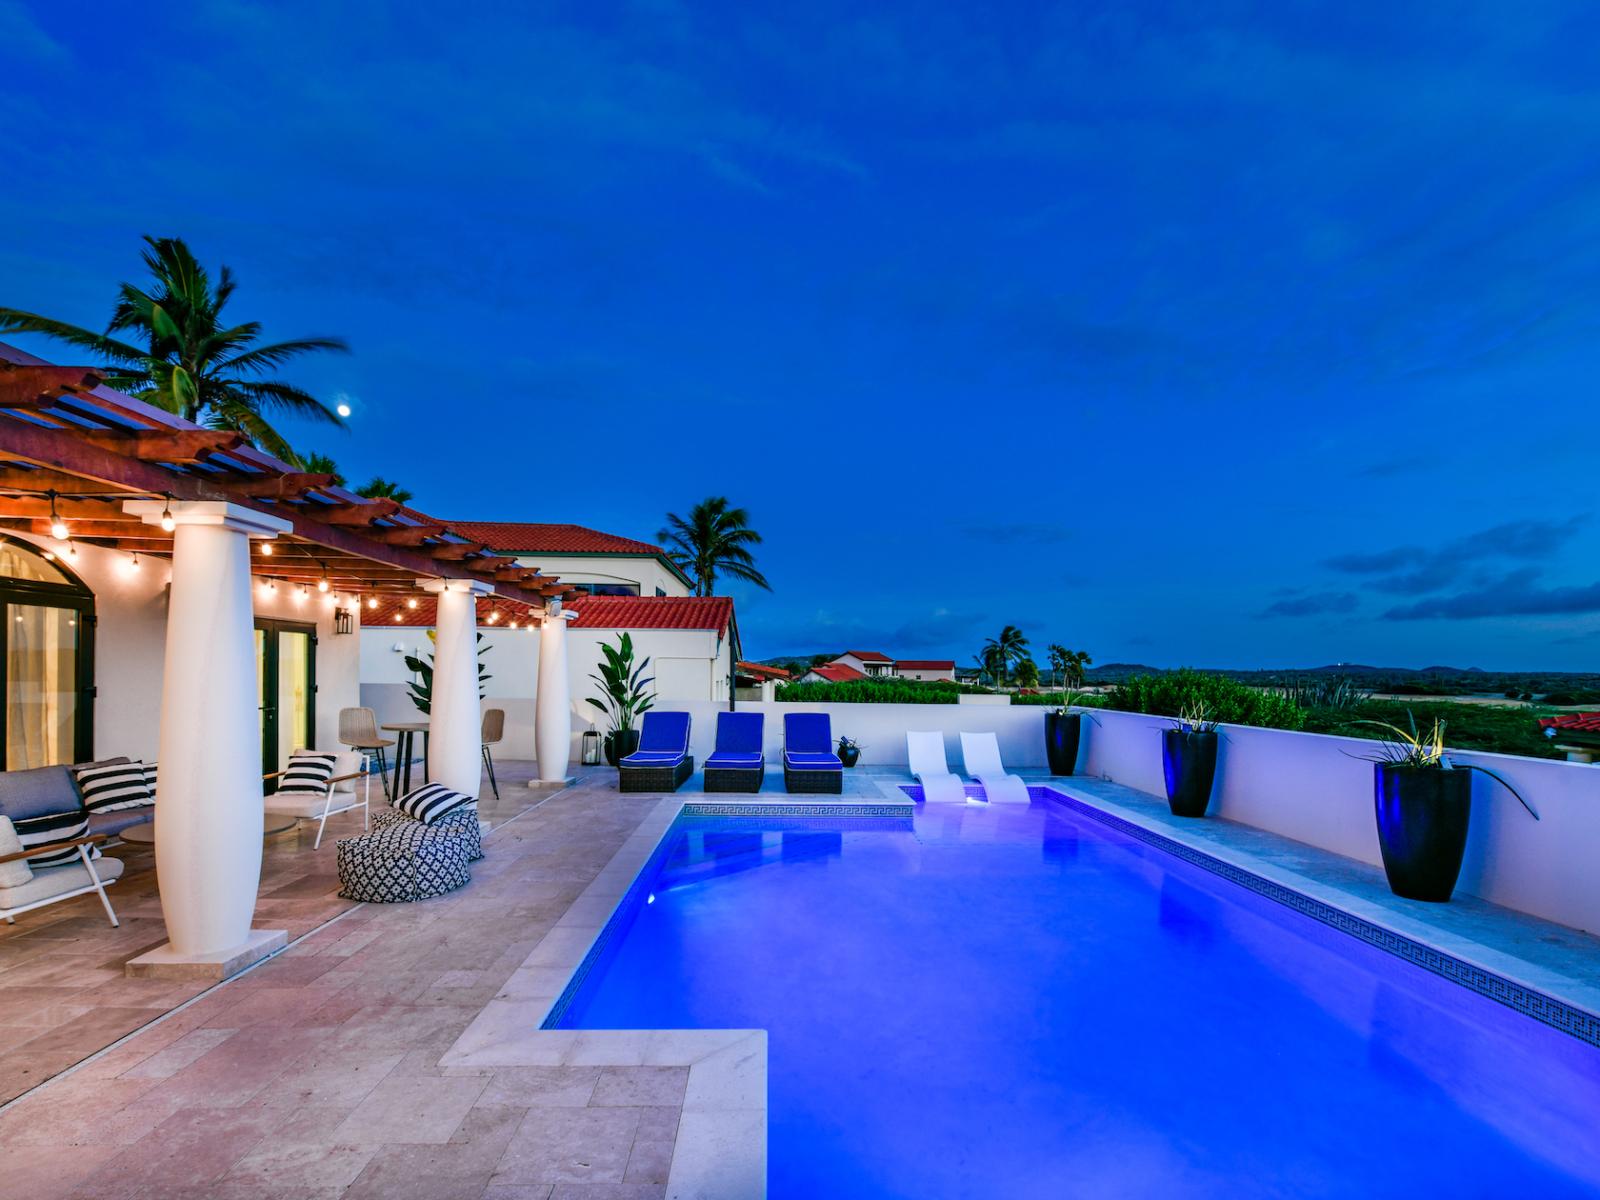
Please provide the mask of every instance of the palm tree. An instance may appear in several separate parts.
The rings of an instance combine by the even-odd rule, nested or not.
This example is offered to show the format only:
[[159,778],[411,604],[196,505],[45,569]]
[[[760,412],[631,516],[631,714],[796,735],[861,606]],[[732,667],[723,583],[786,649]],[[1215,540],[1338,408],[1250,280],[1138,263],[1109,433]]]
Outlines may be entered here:
[[401,504],[410,503],[414,493],[397,483],[386,480],[380,476],[375,476],[368,483],[356,489],[356,494],[368,498],[390,498]]
[[1019,686],[1025,688],[1036,688],[1039,683],[1039,672],[1036,663],[1030,658],[1024,658],[1018,665],[1016,671],[1016,680]]
[[342,487],[347,485],[347,479],[339,469],[335,461],[330,456],[317,452],[302,456],[301,463],[304,470],[310,473],[332,475],[334,485]]
[[1061,684],[1080,688],[1084,679],[1084,669],[1092,663],[1092,658],[1085,651],[1072,651],[1059,644],[1053,644],[1048,649],[1049,661],[1053,672],[1059,673]]
[[[149,290],[125,281],[104,334],[22,310],[0,307],[0,333],[34,333],[49,336],[102,356],[109,364],[99,369],[107,384],[209,428],[236,431],[262,449],[298,466],[302,462],[264,414],[286,414],[337,424],[340,418],[319,400],[300,388],[266,376],[294,358],[316,351],[349,351],[342,339],[313,337],[258,346],[261,328],[258,321],[226,326],[221,315],[237,284],[230,269],[222,265],[215,286],[182,239],[145,237],[143,260],[154,280]],[[122,341],[112,335],[128,331],[134,340]]]
[[686,520],[673,512],[667,515],[667,526],[656,535],[671,561],[695,580],[695,595],[707,596],[713,595],[718,573],[771,590],[771,586],[754,564],[754,559],[748,547],[762,543],[761,535],[749,527],[749,516],[744,508],[730,508],[726,497],[711,497],[695,505]]
[[993,660],[997,664],[1002,682],[1016,664],[1032,658],[1028,648],[1028,640],[1017,626],[1007,624],[1003,628],[999,637],[986,640],[984,654],[985,661],[993,654]]
[[1052,673],[1052,683],[1064,683],[1066,678],[1068,657],[1070,653],[1061,644],[1051,644],[1047,650],[1047,654]]

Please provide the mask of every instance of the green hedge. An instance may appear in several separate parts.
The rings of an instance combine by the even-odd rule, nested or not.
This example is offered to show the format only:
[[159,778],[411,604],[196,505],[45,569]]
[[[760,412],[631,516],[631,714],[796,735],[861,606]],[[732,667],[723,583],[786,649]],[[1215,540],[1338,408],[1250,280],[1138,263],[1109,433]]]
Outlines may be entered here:
[[896,679],[861,680],[838,683],[824,682],[779,684],[776,690],[776,701],[786,703],[813,703],[956,704],[960,694],[988,694],[987,689],[943,681],[924,682]]
[[1224,723],[1298,730],[1305,724],[1305,713],[1295,702],[1276,692],[1258,690],[1227,677],[1186,669],[1160,675],[1134,675],[1123,681],[1108,694],[1106,705],[1109,709],[1174,717],[1199,702],[1212,720]]

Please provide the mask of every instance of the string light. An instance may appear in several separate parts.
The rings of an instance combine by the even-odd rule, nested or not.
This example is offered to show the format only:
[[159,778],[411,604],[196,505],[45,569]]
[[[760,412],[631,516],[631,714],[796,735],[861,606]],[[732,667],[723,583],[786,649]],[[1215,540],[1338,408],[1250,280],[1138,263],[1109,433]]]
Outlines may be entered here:
[[322,563],[322,572],[321,577],[317,583],[317,591],[327,593],[330,589],[330,582],[327,575],[326,565]]
[[407,599],[406,607],[409,609],[413,609],[417,608],[417,601],[415,597],[411,597]]
[[489,623],[493,624],[498,622],[500,614],[499,613],[497,607],[492,607],[488,617]]
[[138,552],[132,552],[130,570],[136,572],[140,570],[142,565]]
[[369,610],[375,610],[378,606],[378,600],[376,595],[369,595],[366,602]]
[[514,631],[518,629],[519,625],[516,620],[512,620],[509,625],[509,628]]
[[59,541],[66,541],[69,536],[69,529],[58,513],[56,498],[57,494],[53,490],[49,493],[50,505],[50,535]]
[[160,522],[160,527],[166,532],[173,532],[177,526],[170,508],[170,502],[171,498],[170,493],[165,494],[166,501]]
[[261,556],[270,557],[274,552],[273,544],[269,541],[263,540],[259,543]]

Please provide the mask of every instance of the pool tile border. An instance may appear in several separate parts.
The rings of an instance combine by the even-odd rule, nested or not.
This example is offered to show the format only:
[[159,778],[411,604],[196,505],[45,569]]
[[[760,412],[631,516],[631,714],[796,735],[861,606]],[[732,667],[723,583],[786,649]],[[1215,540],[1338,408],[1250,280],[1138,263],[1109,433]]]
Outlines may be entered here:
[[1046,798],[1280,904],[1513,1009],[1548,1026],[1600,1048],[1600,1016],[1562,1000],[1306,894],[1051,786],[1030,784],[1030,792],[1040,799]]

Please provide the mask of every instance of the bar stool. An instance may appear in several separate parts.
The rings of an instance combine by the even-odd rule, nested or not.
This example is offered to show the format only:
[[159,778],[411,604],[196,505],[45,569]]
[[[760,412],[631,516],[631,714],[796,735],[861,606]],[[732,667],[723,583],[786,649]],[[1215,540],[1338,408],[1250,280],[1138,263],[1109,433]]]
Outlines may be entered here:
[[381,737],[378,729],[374,710],[366,707],[351,707],[340,710],[338,740],[343,744],[360,752],[364,760],[369,756],[375,757],[386,801],[393,799],[387,773],[385,749],[395,745],[395,740]]
[[491,747],[502,741],[504,736],[505,714],[501,709],[487,709],[483,715],[481,729],[482,755],[495,797],[499,797],[492,756]]

